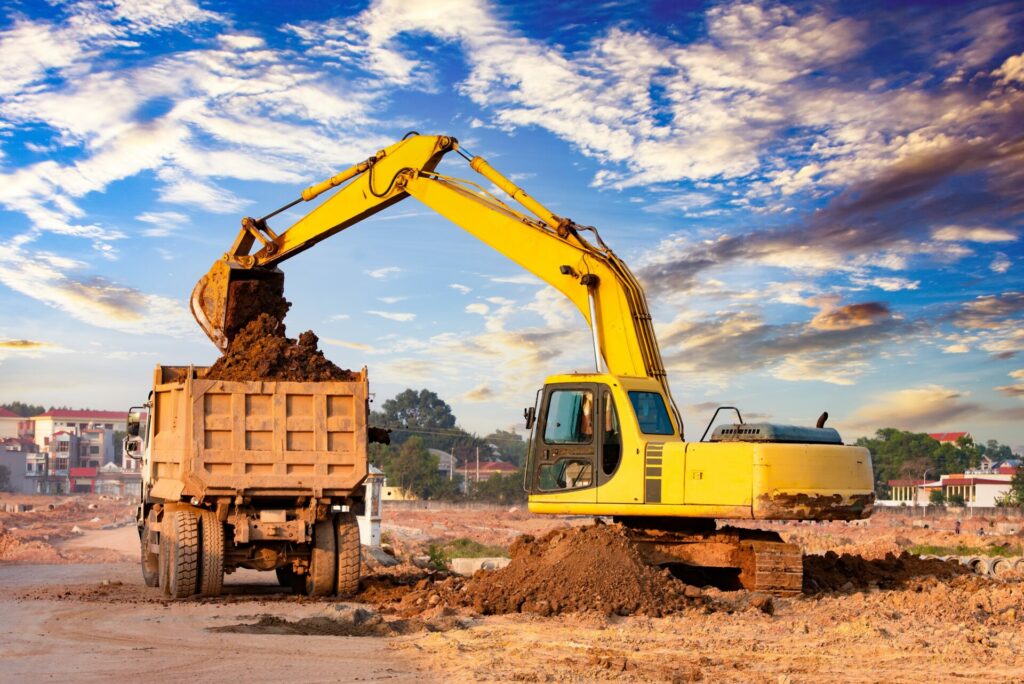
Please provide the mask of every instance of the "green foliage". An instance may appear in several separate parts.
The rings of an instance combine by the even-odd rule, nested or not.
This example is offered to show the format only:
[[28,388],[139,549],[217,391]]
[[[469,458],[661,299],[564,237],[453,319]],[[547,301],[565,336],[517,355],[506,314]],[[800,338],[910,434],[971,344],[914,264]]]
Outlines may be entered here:
[[947,502],[950,506],[957,507],[965,507],[965,500],[963,495],[955,494],[948,497]]
[[381,411],[371,411],[370,425],[390,429],[392,445],[398,446],[415,436],[420,438],[426,448],[435,448],[455,455],[458,463],[463,464],[480,448],[482,454],[489,454],[486,441],[456,426],[456,417],[452,414],[451,407],[432,391],[425,389],[420,390],[406,389],[395,397],[384,402]]
[[14,401],[0,405],[0,407],[5,408],[18,415],[24,417],[32,417],[44,413],[46,410],[44,406],[24,403],[20,401]]
[[926,434],[903,431],[895,428],[884,428],[877,431],[874,437],[857,439],[856,445],[868,448],[872,455],[877,493],[881,496],[886,495],[886,481],[898,479],[920,479],[927,469],[931,477],[937,477],[941,474],[961,472],[969,468],[979,467],[983,456],[987,455],[998,460],[1014,456],[1008,447],[990,439],[985,445],[978,445],[968,436],[961,437],[956,444],[940,443]]
[[428,451],[419,437],[412,437],[397,447],[385,447],[382,457],[382,468],[387,479],[388,486],[395,486],[411,492],[421,499],[450,499],[458,496],[459,480],[450,480],[438,470],[439,458]]
[[475,558],[508,557],[508,549],[502,546],[492,545],[485,545],[477,541],[466,538],[459,538],[453,540],[431,544],[428,548],[428,554],[434,567],[439,570],[445,569],[452,558]]
[[10,480],[11,472],[8,466],[4,465],[0,465],[0,491],[10,491],[11,487],[11,482]]
[[419,390],[407,389],[391,399],[385,401],[380,412],[387,427],[398,428],[433,428],[450,429],[455,427],[455,419],[450,406],[435,393],[426,389]]
[[973,547],[962,544],[955,546],[941,546],[921,544],[909,547],[907,551],[912,554],[918,555],[953,556],[976,556],[999,557],[1017,557],[1024,554],[1024,547],[1007,545],[994,545],[982,547]]
[[1007,506],[1020,507],[1024,508],[1024,468],[1019,468],[1014,475],[1011,481],[1010,490],[1002,503]]
[[516,432],[498,429],[483,438],[484,442],[490,447],[496,448],[496,453],[491,449],[494,456],[500,455],[502,459],[520,468],[524,466],[527,452],[527,444],[523,437]]
[[526,500],[526,494],[523,488],[523,472],[521,468],[518,472],[507,475],[494,475],[488,479],[470,483],[469,495],[473,500],[505,504],[519,503]]
[[930,491],[929,498],[929,503],[936,505],[944,505],[946,502],[945,492],[941,489]]

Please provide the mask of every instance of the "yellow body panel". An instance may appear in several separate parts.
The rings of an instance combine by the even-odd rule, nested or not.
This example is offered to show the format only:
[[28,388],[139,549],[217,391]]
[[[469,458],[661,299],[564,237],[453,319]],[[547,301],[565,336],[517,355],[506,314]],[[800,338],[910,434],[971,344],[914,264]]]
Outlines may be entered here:
[[840,445],[742,442],[685,442],[677,435],[650,435],[642,433],[628,396],[629,390],[658,391],[659,384],[648,378],[616,377],[609,374],[571,374],[548,377],[546,386],[592,384],[608,386],[613,396],[622,432],[623,454],[618,468],[607,481],[587,488],[567,491],[530,493],[529,511],[544,514],[643,516],[733,519],[858,519],[870,516],[874,498],[870,454],[864,448]]

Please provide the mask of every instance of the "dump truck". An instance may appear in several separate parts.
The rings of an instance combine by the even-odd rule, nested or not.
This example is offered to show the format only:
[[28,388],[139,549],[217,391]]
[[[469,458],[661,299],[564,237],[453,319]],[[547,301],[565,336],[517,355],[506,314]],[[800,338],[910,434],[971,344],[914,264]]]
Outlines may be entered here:
[[[733,573],[740,587],[784,594],[802,590],[801,550],[774,532],[718,523],[731,520],[855,520],[870,517],[875,499],[871,455],[866,449],[844,444],[837,430],[825,426],[826,413],[811,427],[744,422],[738,409],[735,422],[721,425],[706,439],[711,423],[698,441],[685,439],[683,418],[672,395],[644,289],[625,262],[603,241],[597,228],[557,215],[480,157],[467,152],[453,136],[412,133],[354,166],[307,188],[291,202],[258,218],[245,217],[232,245],[198,282],[191,297],[192,314],[214,344],[225,350],[243,323],[237,313],[250,311],[254,286],[283,291],[283,261],[411,196],[564,295],[580,313],[591,337],[579,353],[593,354],[593,369],[552,375],[537,392],[534,404],[525,410],[526,426],[531,431],[524,483],[531,513],[608,516],[623,524],[653,564],[677,563]],[[436,172],[440,161],[451,152],[464,158],[485,184]],[[312,201],[329,191],[334,193],[285,229],[271,227],[268,220],[301,203]],[[508,203],[494,195],[499,190],[512,200]]]
[[297,592],[317,596],[352,594],[358,587],[360,571],[360,541],[356,516],[364,505],[362,484],[367,474],[368,381],[365,367],[346,382],[226,381],[207,378],[208,367],[157,366],[149,401],[130,410],[125,444],[127,456],[141,460],[142,496],[137,515],[143,578],[148,587],[160,586],[166,595],[177,598],[220,595],[225,574],[243,568],[276,572],[279,582]]

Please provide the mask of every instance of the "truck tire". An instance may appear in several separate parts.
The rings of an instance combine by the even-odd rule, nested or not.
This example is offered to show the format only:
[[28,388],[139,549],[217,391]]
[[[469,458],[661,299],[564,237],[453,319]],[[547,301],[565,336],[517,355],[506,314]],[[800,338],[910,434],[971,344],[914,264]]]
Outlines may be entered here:
[[159,576],[159,585],[162,589],[165,596],[170,596],[171,554],[171,548],[173,545],[173,539],[175,535],[170,515],[165,515],[160,523],[159,548],[158,560]]
[[361,553],[359,529],[356,517],[353,513],[343,513],[335,516],[335,525],[337,536],[337,582],[336,591],[339,596],[348,597],[358,592],[361,570]]
[[202,596],[218,596],[222,593],[224,574],[224,558],[225,548],[224,527],[214,511],[202,511],[199,516],[199,529],[201,541],[199,592]]
[[325,596],[332,595],[335,591],[337,567],[336,536],[333,520],[331,518],[315,523],[309,571],[306,577],[306,593],[310,596]]
[[173,531],[168,540],[168,576],[167,593],[174,598],[186,598],[196,593],[199,588],[199,529],[197,512],[190,509],[182,509],[173,512],[169,519],[165,519],[165,525]]
[[148,520],[140,530],[140,534],[141,568],[145,586],[150,587],[155,587],[159,586],[160,572],[159,554],[153,554],[149,548],[149,542],[151,537]]

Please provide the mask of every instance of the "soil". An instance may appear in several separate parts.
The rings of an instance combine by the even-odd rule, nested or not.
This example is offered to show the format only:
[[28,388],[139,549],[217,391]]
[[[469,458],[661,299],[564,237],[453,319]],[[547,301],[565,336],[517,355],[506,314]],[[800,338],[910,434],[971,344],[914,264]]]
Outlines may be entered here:
[[670,573],[645,564],[620,525],[595,524],[591,526],[565,530],[556,529],[537,539],[526,534],[510,547],[511,563],[500,570],[479,572],[467,581],[452,576],[436,583],[425,581],[403,599],[400,611],[410,611],[438,605],[471,607],[475,612],[486,615],[513,613],[535,613],[543,616],[592,611],[607,615],[633,615],[659,616],[682,611],[693,606],[699,589],[692,598],[687,596],[687,585],[673,578]]
[[315,382],[332,381],[349,381],[357,379],[360,375],[339,367],[327,359],[318,348],[318,337],[311,331],[302,332],[297,339],[286,338],[284,322],[269,313],[264,312],[248,323],[231,340],[227,350],[206,373],[205,377],[209,379],[232,381],[251,381],[255,380]]
[[945,580],[971,573],[969,569],[960,564],[933,559],[926,560],[903,551],[899,556],[889,553],[883,559],[867,560],[860,556],[845,554],[839,555],[831,551],[823,555],[805,555],[803,563],[804,571],[804,593],[811,594],[821,592],[871,588],[894,589],[925,576],[931,576]]
[[[543,616],[527,606],[501,615],[484,614],[457,593],[492,597],[501,590],[499,570],[467,579],[415,566],[414,561],[439,540],[468,537],[487,544],[511,544],[514,555],[550,581],[594,592],[614,581],[638,581],[613,571],[595,587],[557,563],[560,548],[565,561],[629,565],[629,549],[619,545],[613,525],[593,526],[593,519],[531,516],[521,508],[388,504],[384,508],[384,535],[405,563],[389,568],[364,567],[361,591],[351,602],[295,595],[277,585],[275,574],[241,570],[228,576],[223,597],[172,601],[142,584],[137,561],[72,562],[60,557],[53,565],[0,562],[0,672],[13,681],[69,679],[98,682],[124,679],[141,670],[175,681],[190,678],[304,679],[308,681],[493,681],[810,682],[1024,681],[1024,574],[1017,572],[993,578],[961,573],[955,564],[921,560],[901,552],[916,545],[1020,546],[1021,536],[996,533],[1000,520],[974,521],[991,532],[955,535],[952,516],[927,518],[928,529],[904,517],[878,514],[866,523],[770,524],[788,540],[800,537],[811,551],[804,571],[819,587],[796,597],[777,598],[755,593],[684,585],[682,608],[661,618],[642,613],[622,616],[579,600],[580,611]],[[104,530],[116,503],[92,497],[33,499],[31,512],[0,515],[7,531],[25,540],[47,533],[60,555],[78,548],[137,554],[138,537],[132,525]],[[590,556],[573,548],[573,538],[607,545]],[[79,535],[66,530],[92,524]],[[534,588],[540,598],[557,594]],[[513,544],[524,533],[534,538]]]
[[229,340],[233,339],[243,328],[262,314],[266,313],[278,321],[284,321],[291,304],[283,295],[284,278],[276,269],[267,277],[231,281],[225,316],[225,334]]

